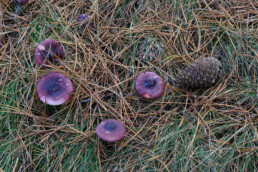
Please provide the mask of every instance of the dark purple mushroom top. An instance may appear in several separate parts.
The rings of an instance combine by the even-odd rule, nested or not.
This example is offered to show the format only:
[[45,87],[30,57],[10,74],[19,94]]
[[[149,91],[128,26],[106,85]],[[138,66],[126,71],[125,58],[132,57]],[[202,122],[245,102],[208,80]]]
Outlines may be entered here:
[[30,0],[16,0],[19,4],[24,5]]
[[58,57],[61,59],[65,58],[64,57],[64,52],[62,46],[55,41],[50,39],[46,39],[37,46],[35,52],[35,58],[38,65],[41,66],[43,63],[47,65],[50,63],[56,64],[59,61],[57,57]]
[[70,79],[64,75],[58,72],[50,72],[41,78],[37,83],[37,92],[39,99],[47,104],[52,105],[59,105],[64,103],[69,100],[69,99],[73,92],[73,87],[72,83]]
[[103,121],[97,126],[96,131],[97,136],[104,141],[108,142],[106,143],[111,143],[119,141],[123,139],[126,134],[126,128],[122,122],[118,120],[112,119],[108,119]]
[[137,76],[134,82],[134,85],[136,93],[140,96],[145,99],[154,99],[158,98],[163,94],[165,90],[165,86],[166,86],[164,81],[159,75],[154,72],[150,71],[145,71],[147,72],[143,72]]
[[82,14],[78,16],[77,21],[77,22],[82,23],[81,27],[84,28],[86,27],[88,23],[91,16],[86,14]]

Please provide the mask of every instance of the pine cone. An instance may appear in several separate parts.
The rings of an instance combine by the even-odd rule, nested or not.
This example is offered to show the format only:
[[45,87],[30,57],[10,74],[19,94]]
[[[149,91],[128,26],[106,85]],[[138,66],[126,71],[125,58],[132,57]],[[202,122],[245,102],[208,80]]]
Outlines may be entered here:
[[220,62],[220,61],[213,57],[203,57],[205,58],[200,58],[188,66],[183,70],[179,73],[178,77],[176,82],[181,86],[187,88],[192,88],[207,87],[211,86],[217,82],[220,78],[222,73],[222,66]]

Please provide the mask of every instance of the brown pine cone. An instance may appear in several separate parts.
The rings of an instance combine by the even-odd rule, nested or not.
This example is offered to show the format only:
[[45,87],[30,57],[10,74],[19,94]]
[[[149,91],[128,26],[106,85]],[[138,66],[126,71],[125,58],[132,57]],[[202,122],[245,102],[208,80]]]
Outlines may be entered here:
[[198,59],[181,71],[178,76],[176,82],[181,86],[187,88],[192,88],[207,87],[211,86],[217,82],[220,78],[222,73],[222,66],[220,62],[220,61],[213,57],[204,57]]

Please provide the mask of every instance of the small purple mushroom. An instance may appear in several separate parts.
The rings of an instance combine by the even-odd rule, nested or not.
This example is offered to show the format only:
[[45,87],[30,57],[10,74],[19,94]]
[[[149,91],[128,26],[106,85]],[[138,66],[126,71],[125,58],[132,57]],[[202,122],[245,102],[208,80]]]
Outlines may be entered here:
[[41,66],[42,64],[47,65],[50,63],[56,64],[59,61],[58,58],[63,59],[64,57],[64,51],[61,45],[59,44],[55,41],[50,39],[46,39],[37,46],[35,50],[35,58],[38,65]]
[[30,1],[28,0],[16,0],[16,3],[17,1],[20,5],[24,5],[28,2]]
[[59,105],[64,103],[69,100],[69,99],[73,92],[73,86],[71,81],[69,78],[58,72],[50,72],[44,76],[37,82],[37,86],[36,86],[39,99],[43,102],[50,105]]
[[122,140],[126,134],[126,128],[124,124],[121,121],[113,119],[108,119],[103,121],[97,126],[96,131],[97,136],[102,140],[108,143],[109,144]]
[[77,22],[82,23],[81,26],[81,28],[85,28],[87,25],[91,16],[86,14],[82,14],[78,16],[77,21]]
[[147,72],[143,72],[137,76],[134,82],[134,87],[137,94],[138,95],[144,99],[148,100],[155,99],[159,98],[164,92],[165,90],[165,86],[166,86],[164,81],[159,75],[154,72],[150,71],[145,71]]

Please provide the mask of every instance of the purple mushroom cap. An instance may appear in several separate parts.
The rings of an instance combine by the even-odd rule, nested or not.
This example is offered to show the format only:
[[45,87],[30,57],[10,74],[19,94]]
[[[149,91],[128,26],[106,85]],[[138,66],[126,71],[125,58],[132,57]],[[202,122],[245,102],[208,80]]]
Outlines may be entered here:
[[102,140],[108,142],[106,143],[111,143],[119,141],[123,139],[126,134],[126,128],[124,124],[121,121],[113,119],[108,119],[103,121],[97,126],[96,131],[97,136]]
[[50,39],[46,39],[37,46],[35,50],[35,58],[38,65],[41,66],[43,63],[47,65],[50,63],[56,64],[59,61],[58,58],[63,59],[64,57],[64,51],[61,45],[59,44],[55,41]]
[[30,0],[16,0],[19,4],[24,5]]
[[165,89],[166,86],[164,81],[159,75],[154,72],[150,71],[145,71],[147,72],[143,72],[137,76],[134,82],[134,87],[137,94],[141,97],[147,100],[156,99],[158,98],[164,93]]
[[77,21],[77,22],[82,23],[81,27],[84,28],[86,27],[88,23],[91,16],[86,14],[82,14],[78,16]]
[[64,75],[58,72],[50,72],[44,76],[37,82],[37,86],[36,86],[39,99],[43,102],[50,105],[59,105],[64,103],[69,100],[69,99],[73,92],[73,87],[72,83],[70,79]]

